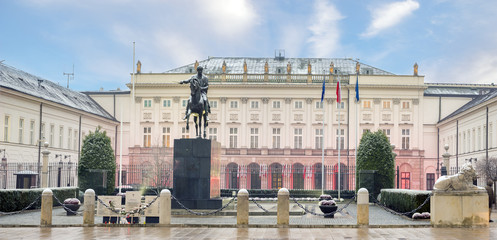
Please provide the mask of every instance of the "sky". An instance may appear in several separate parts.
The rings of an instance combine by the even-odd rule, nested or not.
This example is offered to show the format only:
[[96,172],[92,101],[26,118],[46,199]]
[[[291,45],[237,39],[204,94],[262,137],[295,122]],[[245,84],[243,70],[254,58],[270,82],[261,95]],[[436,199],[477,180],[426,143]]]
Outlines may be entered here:
[[69,87],[77,91],[128,89],[125,84],[130,82],[130,75],[133,70],[133,42],[135,42],[135,61],[141,60],[143,73],[159,73],[211,57],[274,57],[275,49],[284,49],[287,58],[351,58],[398,75],[412,75],[415,62],[419,64],[419,74],[425,76],[425,82],[440,83],[467,83],[488,84],[497,82],[497,1],[479,0],[468,1],[464,0],[300,0],[145,0],[141,1],[121,0],[0,0],[0,62],[60,84],[66,86],[68,77],[62,73],[72,73],[74,64],[74,79],[70,80]]

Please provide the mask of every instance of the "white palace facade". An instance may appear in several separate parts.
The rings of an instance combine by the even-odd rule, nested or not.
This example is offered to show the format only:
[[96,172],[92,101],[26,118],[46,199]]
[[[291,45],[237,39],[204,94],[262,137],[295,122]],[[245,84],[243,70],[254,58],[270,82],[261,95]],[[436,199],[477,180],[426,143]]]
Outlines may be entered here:
[[[430,189],[439,175],[441,156],[446,138],[438,123],[465,104],[492,89],[493,85],[428,84],[417,72],[416,65],[412,75],[396,75],[351,59],[280,58],[242,58],[213,57],[161,73],[141,73],[141,62],[128,85],[132,92],[87,92],[108,111],[117,113],[116,118],[123,120],[123,156],[123,162],[130,164],[150,164],[154,159],[153,148],[162,148],[167,161],[171,161],[174,139],[195,137],[194,126],[190,121],[190,131],[186,131],[186,122],[182,120],[189,95],[189,87],[178,83],[195,75],[197,66],[202,66],[209,79],[208,96],[212,111],[207,132],[208,138],[219,141],[222,147],[221,162],[223,166],[230,169],[222,188],[259,188],[266,189],[282,187],[299,188],[319,188],[321,184],[316,172],[320,172],[322,159],[321,143],[324,142],[324,159],[327,189],[337,189],[336,173],[339,160],[341,165],[341,189],[354,187],[354,178],[343,171],[353,171],[355,164],[355,150],[363,132],[383,130],[395,148],[399,188]],[[342,104],[337,104],[335,92],[338,78],[342,86]],[[303,181],[295,181],[289,173],[298,168],[303,175]],[[355,103],[355,86],[358,78],[360,101]],[[322,83],[324,78],[326,82],[325,101],[321,102]],[[274,173],[276,168],[279,178],[265,176],[262,172]],[[359,74],[355,71],[358,63]],[[253,180],[258,173],[258,180]]]

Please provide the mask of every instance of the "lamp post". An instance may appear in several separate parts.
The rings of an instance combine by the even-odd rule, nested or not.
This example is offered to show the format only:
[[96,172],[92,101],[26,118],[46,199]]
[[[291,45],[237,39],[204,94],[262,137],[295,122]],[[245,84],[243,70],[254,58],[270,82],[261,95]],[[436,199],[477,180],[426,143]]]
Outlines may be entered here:
[[72,166],[71,157],[70,155],[66,155],[65,154],[64,159],[69,158],[68,165],[68,181],[67,186],[71,186],[71,172]]
[[7,157],[6,159],[5,154],[6,150],[4,149],[0,149],[0,153],[3,152],[4,154],[1,160],[1,166],[3,170],[2,170],[4,173],[4,189],[6,189],[7,185]]
[[448,153],[449,145],[447,144],[445,144],[444,149],[445,149],[445,153],[442,155],[443,159],[443,165],[441,169],[441,174],[442,176],[447,175],[450,168],[450,156],[452,156]]
[[62,157],[61,159],[62,155],[61,154],[57,154],[55,158],[60,157],[59,160],[60,158],[58,165],[58,175],[57,186],[60,187],[61,187],[61,171],[63,166]]

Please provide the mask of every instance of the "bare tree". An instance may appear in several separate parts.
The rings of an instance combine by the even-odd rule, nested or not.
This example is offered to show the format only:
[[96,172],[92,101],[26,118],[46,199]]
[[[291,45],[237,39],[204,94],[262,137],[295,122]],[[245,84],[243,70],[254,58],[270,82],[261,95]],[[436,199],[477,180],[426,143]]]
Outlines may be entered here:
[[476,170],[479,175],[485,179],[484,183],[486,184],[487,180],[487,179],[491,179],[494,183],[494,193],[496,192],[497,188],[496,184],[495,183],[497,180],[497,157],[491,156],[493,157],[483,159],[482,161],[478,161],[476,164]]
[[157,146],[153,146],[151,150],[149,157],[149,164],[143,166],[143,180],[142,184],[152,189],[158,195],[162,189],[166,188],[171,187],[172,177],[172,165],[169,159],[170,155],[166,148]]

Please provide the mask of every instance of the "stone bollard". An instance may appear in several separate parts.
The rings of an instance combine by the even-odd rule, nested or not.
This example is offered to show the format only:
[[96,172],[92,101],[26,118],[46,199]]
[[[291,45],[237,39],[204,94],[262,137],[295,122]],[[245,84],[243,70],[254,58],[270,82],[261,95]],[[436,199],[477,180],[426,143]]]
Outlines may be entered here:
[[249,222],[249,194],[247,190],[245,189],[240,189],[237,196],[237,224],[240,225],[247,225]]
[[282,188],[278,191],[277,210],[277,224],[280,225],[289,225],[289,193],[288,189],[284,188]]
[[41,212],[40,225],[43,226],[48,226],[52,225],[52,218],[53,198],[53,194],[52,190],[48,188],[43,191],[42,195]]
[[94,225],[95,215],[95,191],[92,189],[87,189],[84,194],[84,205],[83,220],[83,224]]
[[358,190],[357,203],[357,224],[360,225],[369,225],[369,194],[367,189],[366,188],[362,188]]
[[163,189],[160,194],[159,203],[159,224],[169,225],[171,222],[171,194],[169,190],[167,189]]

